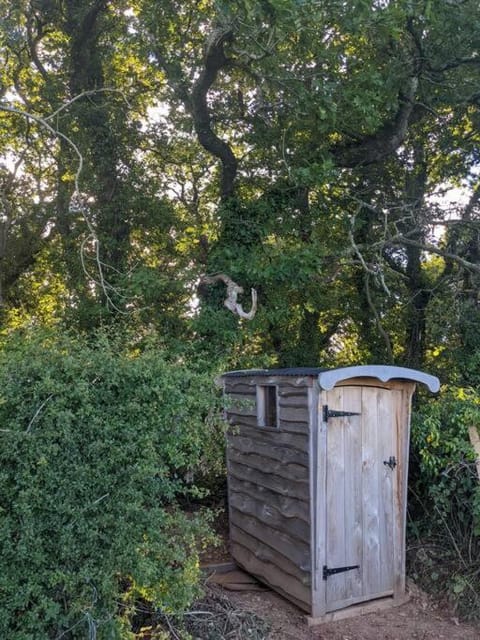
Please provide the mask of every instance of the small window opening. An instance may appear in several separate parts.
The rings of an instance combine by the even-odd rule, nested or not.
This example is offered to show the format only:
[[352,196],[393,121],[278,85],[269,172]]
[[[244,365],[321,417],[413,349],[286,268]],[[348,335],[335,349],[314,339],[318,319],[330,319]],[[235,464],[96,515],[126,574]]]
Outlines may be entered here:
[[277,419],[277,387],[272,385],[259,385],[257,388],[257,420],[258,426],[278,428]]

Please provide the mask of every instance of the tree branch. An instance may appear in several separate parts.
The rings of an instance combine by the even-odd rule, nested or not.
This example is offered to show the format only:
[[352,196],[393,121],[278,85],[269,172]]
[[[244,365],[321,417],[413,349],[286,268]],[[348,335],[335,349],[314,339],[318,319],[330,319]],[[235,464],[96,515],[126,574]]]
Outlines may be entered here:
[[[115,290],[108,282],[105,276],[104,265],[100,259],[100,243],[95,229],[89,215],[88,205],[80,190],[80,177],[82,173],[84,164],[84,158],[79,148],[72,139],[50,124],[49,119],[84,95],[93,93],[89,91],[73,98],[70,102],[63,105],[53,114],[45,118],[0,102],[0,111],[13,114],[35,123],[47,130],[51,135],[67,144],[77,157],[77,167],[74,176],[74,190],[70,199],[70,210],[81,213],[87,226],[89,234],[82,244],[80,254],[82,265],[85,275],[101,288],[108,303],[117,311],[123,313],[115,304],[110,293]],[[95,261],[98,274],[98,279],[93,278],[85,267],[85,248],[90,241],[94,245]]]
[[403,235],[398,235],[381,242],[385,246],[395,246],[402,245],[415,247],[421,250],[438,255],[444,258],[455,262],[470,271],[480,274],[480,265],[475,264],[460,257],[459,255],[443,250],[436,246],[429,243],[422,242],[411,239]]
[[223,282],[227,287],[227,297],[224,302],[224,306],[233,313],[244,319],[250,320],[254,318],[257,310],[257,291],[253,288],[251,289],[252,305],[251,309],[248,313],[244,311],[241,304],[237,301],[238,295],[241,295],[244,291],[243,287],[236,284],[228,275],[221,273],[214,276],[205,276],[201,278],[201,284],[213,284],[219,281]]
[[213,30],[208,40],[204,60],[204,68],[193,86],[191,96],[191,110],[194,121],[194,126],[200,143],[206,150],[219,159],[222,165],[221,184],[220,188],[222,201],[228,199],[234,193],[234,183],[237,172],[238,162],[229,144],[217,136],[212,127],[210,113],[207,101],[209,91],[216,80],[219,71],[228,65],[229,61],[224,52],[225,43],[231,41],[233,37],[233,33],[230,27],[219,26]]
[[392,345],[390,338],[383,326],[380,315],[376,307],[373,302],[371,294],[369,278],[369,274],[370,273],[366,272],[364,278],[365,292],[368,305],[374,317],[379,331],[384,341],[387,352],[388,358],[390,362],[394,362],[393,352]]
[[[40,74],[45,81],[48,79],[48,73],[41,61],[38,55],[37,48],[44,35],[43,29],[43,25],[32,13],[27,16],[27,39],[30,55],[32,60]],[[35,19],[37,29],[35,34],[33,24],[33,23]]]
[[418,85],[418,80],[417,76],[411,76],[405,91],[399,93],[399,107],[393,121],[386,124],[376,133],[356,143],[338,147],[333,150],[333,154],[340,166],[347,168],[369,165],[380,161],[393,152],[404,142],[408,128],[409,120],[415,105],[415,96]]
[[157,45],[153,50],[159,64],[166,73],[169,83],[176,95],[183,103],[185,107],[192,117],[195,131],[199,142],[203,147],[207,151],[221,162],[221,174],[220,195],[223,202],[234,194],[234,184],[238,167],[238,162],[229,144],[220,138],[214,131],[208,101],[208,95],[218,76],[220,70],[228,66],[233,66],[233,62],[225,55],[224,46],[233,39],[233,32],[230,26],[218,25],[207,38],[202,70],[190,90],[178,60],[170,61]]
[[479,66],[480,64],[480,56],[476,55],[475,56],[460,58],[456,58],[439,66],[435,67],[427,63],[427,68],[430,72],[435,73],[440,73],[466,65]]
[[477,183],[469,200],[464,209],[462,213],[462,222],[472,221],[472,215],[480,201],[480,183]]

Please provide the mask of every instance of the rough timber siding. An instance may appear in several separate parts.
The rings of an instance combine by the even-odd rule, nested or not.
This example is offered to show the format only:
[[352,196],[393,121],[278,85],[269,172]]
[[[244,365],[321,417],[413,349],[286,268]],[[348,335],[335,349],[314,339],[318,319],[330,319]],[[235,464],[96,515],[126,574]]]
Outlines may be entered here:
[[[225,386],[227,419],[231,426],[227,438],[227,458],[229,493],[231,552],[236,562],[306,610],[311,610],[311,536],[309,450],[309,388],[291,379],[240,379],[227,379]],[[276,384],[278,400],[278,428],[257,427],[256,384]]]
[[[247,570],[310,613],[312,622],[331,620],[387,602],[397,604],[403,601],[405,590],[405,528],[410,408],[415,382],[423,382],[433,393],[439,389],[439,380],[422,372],[382,364],[329,370],[309,369],[245,370],[226,373],[223,377],[227,417],[232,427],[228,435],[227,457],[230,511],[231,548],[234,559]],[[357,566],[353,572],[331,573],[323,580],[323,569]],[[391,469],[387,462],[390,456],[396,456],[397,466]],[[258,386],[276,386],[276,394],[261,388],[257,391]],[[333,412],[345,412],[323,416],[324,404]]]

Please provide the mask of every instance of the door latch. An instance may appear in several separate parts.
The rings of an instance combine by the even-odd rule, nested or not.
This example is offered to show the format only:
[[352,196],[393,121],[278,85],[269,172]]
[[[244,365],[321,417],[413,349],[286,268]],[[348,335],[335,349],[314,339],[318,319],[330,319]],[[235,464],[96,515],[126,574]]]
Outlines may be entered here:
[[383,461],[383,464],[389,467],[393,471],[397,465],[397,462],[395,456],[390,456],[388,462],[387,460]]

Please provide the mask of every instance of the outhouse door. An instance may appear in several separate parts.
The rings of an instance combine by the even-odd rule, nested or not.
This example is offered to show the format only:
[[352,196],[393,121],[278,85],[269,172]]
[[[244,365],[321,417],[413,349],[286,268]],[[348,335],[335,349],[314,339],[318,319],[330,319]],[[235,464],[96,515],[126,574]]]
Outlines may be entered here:
[[338,386],[323,394],[322,427],[326,441],[324,507],[326,511],[323,532],[324,564],[320,568],[325,589],[326,612],[333,611],[364,601],[391,595],[394,591],[395,571],[397,563],[395,546],[397,521],[395,502],[397,491],[397,423],[395,407],[397,391],[383,386]]

